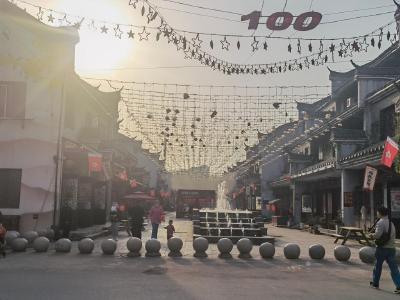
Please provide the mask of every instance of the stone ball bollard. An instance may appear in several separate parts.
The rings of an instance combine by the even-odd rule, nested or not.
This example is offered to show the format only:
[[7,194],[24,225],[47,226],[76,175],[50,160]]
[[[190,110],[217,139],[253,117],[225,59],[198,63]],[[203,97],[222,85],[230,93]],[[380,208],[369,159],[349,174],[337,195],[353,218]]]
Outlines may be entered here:
[[253,245],[250,239],[246,238],[241,238],[237,243],[237,248],[240,253],[239,256],[239,258],[246,259],[252,258],[251,254],[250,253],[253,247]]
[[107,240],[103,240],[101,244],[101,247],[103,254],[108,255],[113,255],[115,252],[117,248],[117,242],[112,239],[105,239]]
[[168,254],[169,257],[182,257],[182,255],[181,250],[183,246],[183,242],[180,238],[174,237],[173,237],[168,240],[167,245],[170,251]]
[[27,240],[29,244],[32,244],[34,240],[38,237],[39,237],[38,233],[35,231],[28,231],[24,233],[21,236]]
[[207,253],[206,252],[209,246],[209,243],[207,239],[203,237],[197,237],[193,242],[193,247],[195,251],[194,256],[194,257],[199,258],[204,258],[208,257]]
[[159,257],[161,256],[160,252],[161,246],[161,244],[158,240],[154,239],[150,239],[152,240],[148,240],[145,245],[146,252],[145,256],[148,257]]
[[127,249],[129,250],[128,257],[140,257],[141,255],[140,251],[142,247],[142,242],[139,238],[135,237],[132,237],[128,239],[127,244]]
[[54,240],[55,236],[55,231],[52,229],[47,229],[45,234],[45,238],[46,237],[50,240]]
[[55,244],[55,251],[58,253],[66,253],[70,252],[72,247],[72,241],[66,238],[62,238],[62,239],[57,240]]
[[50,243],[49,239],[43,236],[36,238],[33,243],[33,247],[36,252],[47,252],[48,249],[50,245]]
[[320,260],[324,258],[325,256],[325,249],[322,245],[318,244],[314,244],[309,247],[309,254],[310,258],[316,260]]
[[24,238],[15,238],[17,239],[13,239],[11,243],[11,247],[14,252],[22,252],[26,251],[26,249],[28,245],[28,241]]
[[7,231],[6,235],[5,236],[6,243],[9,245],[11,245],[12,241],[17,238],[21,237],[20,236],[19,232],[15,231]]
[[79,241],[78,245],[78,249],[81,254],[91,254],[93,251],[95,246],[94,241],[90,238],[83,238],[83,239]]
[[366,246],[368,247],[364,247],[359,250],[359,257],[361,261],[367,264],[373,264],[375,261],[375,254],[376,250],[374,247],[370,247]]
[[219,240],[217,244],[217,247],[220,253],[219,256],[219,258],[227,259],[232,258],[231,252],[233,248],[233,244],[231,240],[227,238],[223,238]]
[[298,259],[300,256],[300,248],[297,244],[291,243],[289,243],[284,246],[284,256],[288,259]]
[[349,260],[351,256],[351,252],[349,248],[348,247],[343,245],[339,245],[334,248],[334,255],[337,260],[343,262],[345,262]]
[[268,242],[266,242],[259,246],[259,252],[262,258],[267,259],[271,259],[274,257],[275,253],[275,249],[274,245]]

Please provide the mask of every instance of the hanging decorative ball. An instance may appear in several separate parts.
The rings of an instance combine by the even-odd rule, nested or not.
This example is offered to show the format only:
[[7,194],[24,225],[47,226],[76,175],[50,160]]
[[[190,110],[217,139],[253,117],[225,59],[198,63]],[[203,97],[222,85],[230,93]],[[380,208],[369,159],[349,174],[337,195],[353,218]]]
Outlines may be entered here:
[[185,145],[181,144],[180,147],[183,147]]
[[248,121],[247,126],[250,127],[251,125],[250,121],[249,123]]
[[177,120],[177,117],[174,116],[172,119],[174,122]]
[[192,124],[191,127],[193,129],[195,129],[196,125],[195,127],[195,124]]
[[247,138],[245,140],[247,143],[249,139]]
[[184,93],[183,95],[183,99],[185,99],[185,100],[190,98],[189,94],[188,93]]
[[167,108],[169,109],[166,109],[166,112],[167,114],[171,112],[171,109]]
[[239,139],[239,136],[236,136],[235,139]]
[[175,127],[176,125],[176,123],[172,123],[172,126]]
[[177,108],[175,111],[175,114],[179,114],[180,112]]
[[240,148],[236,147],[235,146],[235,150],[238,150]]
[[196,121],[199,122],[201,121],[201,118],[197,117],[199,118],[196,118]]
[[231,141],[226,142],[229,144],[231,144]]
[[207,145],[203,145],[203,148],[207,147],[205,146]]
[[148,119],[152,119],[152,115],[150,114],[148,114],[147,117]]
[[169,127],[166,127],[165,130],[166,131],[168,132],[169,131]]
[[166,116],[165,119],[167,121],[171,120],[170,119],[169,116]]
[[238,41],[237,44],[237,49],[239,50],[241,46],[240,41]]
[[191,149],[194,149],[194,145],[193,146],[192,144]]
[[212,39],[210,42],[210,48],[213,49],[214,48],[214,44]]
[[198,141],[198,138],[194,138],[194,141]]
[[203,140],[201,139],[198,140],[201,142],[203,142]]

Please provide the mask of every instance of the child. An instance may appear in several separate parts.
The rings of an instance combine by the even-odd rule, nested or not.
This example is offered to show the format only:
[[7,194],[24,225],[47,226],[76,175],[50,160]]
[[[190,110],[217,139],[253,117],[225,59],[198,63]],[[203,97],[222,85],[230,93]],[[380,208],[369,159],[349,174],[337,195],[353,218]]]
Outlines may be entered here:
[[6,254],[5,249],[5,236],[7,231],[5,227],[4,227],[2,223],[0,223],[0,252],[5,259]]
[[175,231],[175,229],[173,225],[173,220],[169,220],[169,225],[164,228],[167,229],[167,238],[168,240],[173,237],[173,235]]

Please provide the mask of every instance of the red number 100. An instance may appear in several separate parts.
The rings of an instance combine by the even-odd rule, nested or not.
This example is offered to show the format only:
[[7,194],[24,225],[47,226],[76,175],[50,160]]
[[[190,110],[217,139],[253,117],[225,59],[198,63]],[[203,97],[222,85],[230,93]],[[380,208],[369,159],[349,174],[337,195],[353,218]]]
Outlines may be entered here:
[[[320,23],[322,19],[322,14],[315,12],[306,12],[296,17],[296,19],[293,25],[294,29],[298,31],[308,31],[313,29],[317,27]],[[291,13],[287,12],[277,12],[268,17],[266,24],[267,28],[274,31],[286,30],[292,25],[294,17]],[[241,17],[241,21],[245,21],[249,20],[249,24],[248,29],[257,29],[258,27],[261,16],[261,11],[253,11],[251,14],[245,15]],[[307,19],[311,19],[311,21],[306,23]]]

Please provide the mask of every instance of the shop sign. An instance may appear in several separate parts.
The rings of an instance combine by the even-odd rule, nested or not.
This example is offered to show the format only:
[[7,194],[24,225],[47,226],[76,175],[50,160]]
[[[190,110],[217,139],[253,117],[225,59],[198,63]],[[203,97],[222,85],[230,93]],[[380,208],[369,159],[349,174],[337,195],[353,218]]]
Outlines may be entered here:
[[364,179],[363,189],[369,191],[373,191],[377,175],[378,170],[370,166],[367,166],[365,170],[365,174]]

